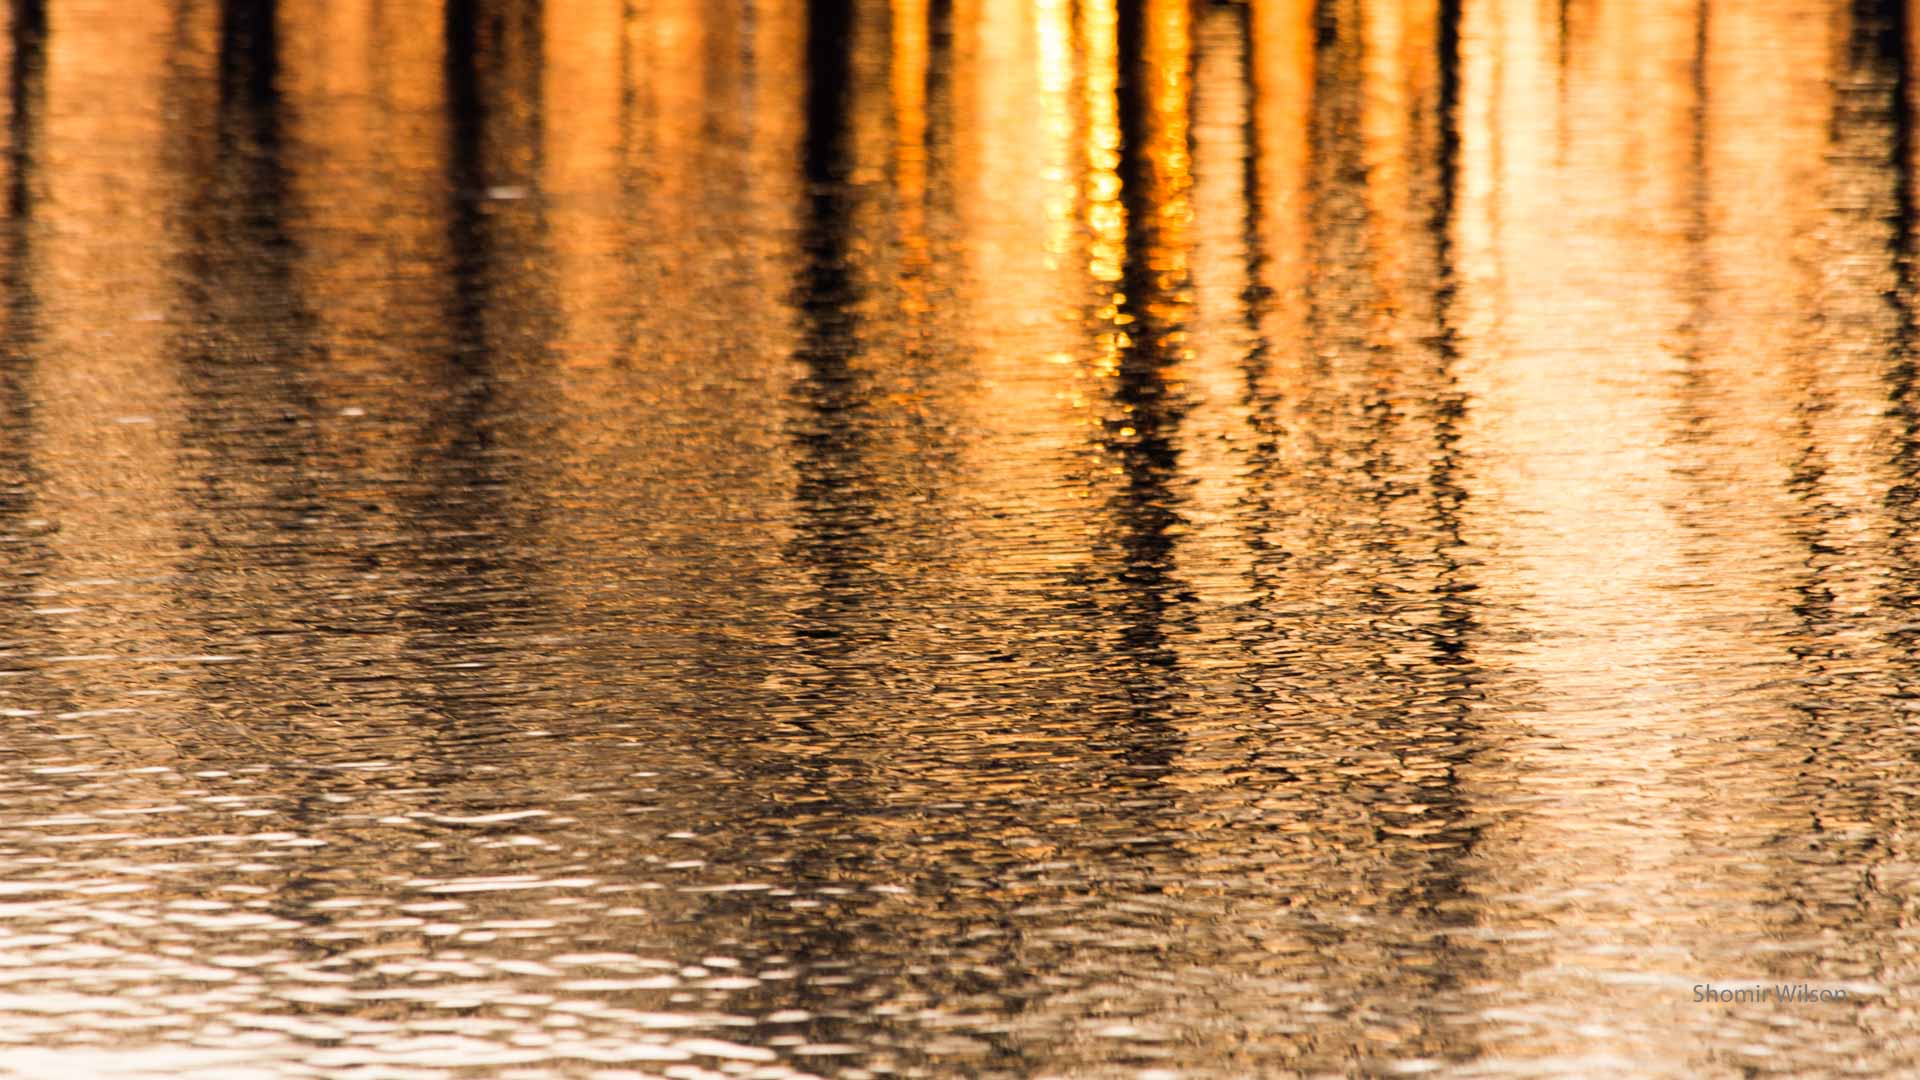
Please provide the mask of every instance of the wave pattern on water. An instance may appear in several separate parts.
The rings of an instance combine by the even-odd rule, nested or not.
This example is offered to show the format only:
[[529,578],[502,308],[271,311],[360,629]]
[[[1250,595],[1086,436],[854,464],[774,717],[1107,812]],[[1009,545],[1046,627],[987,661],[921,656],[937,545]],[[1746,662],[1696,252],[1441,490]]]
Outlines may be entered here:
[[[13,2],[5,15],[0,325],[0,1070],[14,1075],[667,1077],[1896,1074],[1920,1069],[1913,816],[1920,735],[1920,383],[1915,360],[1915,21],[1900,3],[1534,0],[737,0]],[[1848,992],[1790,1008],[1700,1003],[1694,989],[1784,983]]]

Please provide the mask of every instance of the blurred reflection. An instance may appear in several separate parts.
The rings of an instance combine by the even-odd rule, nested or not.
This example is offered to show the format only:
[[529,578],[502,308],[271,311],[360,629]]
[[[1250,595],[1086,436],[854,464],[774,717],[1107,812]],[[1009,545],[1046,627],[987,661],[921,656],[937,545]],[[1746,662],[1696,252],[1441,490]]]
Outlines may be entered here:
[[[1188,263],[1190,218],[1189,71],[1191,39],[1187,4],[1171,1],[1122,5],[1115,22],[1115,42],[1121,68],[1117,91],[1119,208],[1126,222],[1116,292],[1100,313],[1116,346],[1111,397],[1115,409],[1104,421],[1103,456],[1114,463],[1119,480],[1107,503],[1115,524],[1119,645],[1129,661],[1120,674],[1133,724],[1164,725],[1165,669],[1175,664],[1164,625],[1178,601],[1171,530],[1180,520],[1173,489],[1179,472],[1178,429],[1184,409],[1179,390],[1180,369],[1188,356],[1186,325],[1191,286]],[[1129,736],[1128,764],[1142,772],[1164,767],[1171,749],[1164,737],[1142,732]]]
[[[1912,354],[1914,21],[1904,3],[1531,0],[910,0],[108,4],[7,5],[0,391],[0,878],[0,1072],[266,1074],[629,1070],[666,1075],[1263,1075],[1267,1073],[1898,1071],[1915,1028],[1908,804],[1920,407]],[[1845,986],[1847,1002],[1749,1010],[1695,1004],[1694,984]]]
[[0,288],[5,288],[4,330],[0,335],[0,428],[7,436],[0,448],[0,538],[18,579],[8,583],[6,602],[0,609],[0,633],[13,649],[46,633],[44,619],[32,610],[40,604],[26,596],[34,577],[45,569],[48,552],[34,523],[36,473],[31,448],[34,424],[31,368],[40,344],[38,330],[38,297],[34,277],[35,159],[39,152],[45,105],[44,92],[46,14],[42,3],[20,0],[7,10],[7,59],[6,224],[0,256]]
[[5,159],[7,225],[0,269],[0,285],[6,295],[3,338],[8,358],[2,374],[6,399],[4,429],[17,434],[9,441],[13,458],[5,470],[4,497],[21,510],[29,489],[26,457],[19,452],[28,418],[16,358],[31,355],[35,347],[36,296],[33,283],[31,226],[34,216],[34,163],[44,109],[44,80],[46,13],[39,0],[17,0],[7,10],[7,129]]
[[796,284],[795,305],[803,320],[796,356],[805,372],[797,389],[804,412],[795,467],[799,484],[796,499],[801,513],[799,561],[819,574],[819,600],[804,614],[799,636],[817,640],[816,654],[827,662],[854,646],[844,637],[873,631],[873,623],[857,617],[873,598],[872,477],[863,455],[866,438],[861,416],[873,391],[857,364],[862,285],[856,280],[850,234],[854,209],[846,182],[850,169],[850,41],[854,14],[850,2],[812,4],[807,29],[806,134],[803,152],[806,208],[800,243],[803,268]]
[[6,172],[8,186],[7,211],[9,219],[17,222],[29,214],[31,190],[30,170],[38,115],[44,107],[40,82],[43,71],[46,16],[44,4],[38,0],[14,0],[7,12],[8,50],[7,137]]

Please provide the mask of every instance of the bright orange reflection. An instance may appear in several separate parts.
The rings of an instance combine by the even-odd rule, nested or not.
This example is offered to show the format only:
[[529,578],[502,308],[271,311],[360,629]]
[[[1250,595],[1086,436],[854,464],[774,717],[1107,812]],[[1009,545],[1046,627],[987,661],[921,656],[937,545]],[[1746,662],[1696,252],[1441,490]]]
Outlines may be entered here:
[[[36,198],[31,281],[41,315],[26,360],[37,411],[27,437],[44,478],[36,493],[33,518],[60,531],[53,582],[122,580],[170,574],[180,561],[182,383],[174,352],[182,310],[173,267],[185,242],[175,226],[181,208],[179,166],[209,151],[201,140],[182,136],[162,121],[169,109],[205,108],[212,98],[205,55],[194,50],[211,28],[205,18],[177,21],[155,7],[129,11],[71,5],[51,14],[44,59],[44,116],[34,153]],[[77,596],[47,598],[42,606],[74,609],[48,620],[49,652],[171,654],[164,594],[103,603]],[[73,692],[82,709],[98,694],[76,670]]]
[[[699,1075],[1011,1075],[1898,1072],[1916,1033],[1911,782],[1920,582],[1920,376],[1915,367],[1915,19],[1877,4],[1490,0],[448,0],[106,5],[10,3],[1,17],[4,360],[0,372],[0,881],[8,895],[0,1068],[114,1072],[167,1041],[211,1068],[577,1072],[583,1061]],[[1860,1003],[1798,1012],[1701,1008],[1689,990],[1705,980],[1844,982]]]
[[1257,148],[1254,167],[1258,185],[1254,228],[1261,279],[1258,283],[1271,297],[1260,309],[1261,335],[1275,344],[1268,362],[1283,371],[1298,363],[1304,351],[1295,346],[1304,330],[1304,291],[1310,268],[1307,229],[1315,62],[1312,0],[1258,0],[1252,5],[1249,30],[1250,67]]
[[1120,165],[1121,135],[1118,113],[1117,89],[1119,80],[1118,23],[1115,0],[1090,0],[1081,9],[1080,36],[1086,74],[1084,82],[1086,189],[1086,220],[1092,239],[1088,268],[1094,280],[1108,283],[1119,282],[1125,253],[1126,212],[1120,200]]

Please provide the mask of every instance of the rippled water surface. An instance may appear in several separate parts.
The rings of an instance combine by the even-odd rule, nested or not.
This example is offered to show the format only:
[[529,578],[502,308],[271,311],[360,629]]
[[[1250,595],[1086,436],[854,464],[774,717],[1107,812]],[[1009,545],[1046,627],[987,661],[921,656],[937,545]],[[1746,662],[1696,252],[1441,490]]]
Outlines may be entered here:
[[[1920,1071],[1920,438],[1914,113],[1920,26],[1898,3],[1706,0],[571,0],[12,0],[6,11],[0,249],[0,1073],[31,1076],[1202,1077],[1313,1075],[1893,1075]],[[1701,987],[1807,984],[1845,1001],[1702,1003]]]

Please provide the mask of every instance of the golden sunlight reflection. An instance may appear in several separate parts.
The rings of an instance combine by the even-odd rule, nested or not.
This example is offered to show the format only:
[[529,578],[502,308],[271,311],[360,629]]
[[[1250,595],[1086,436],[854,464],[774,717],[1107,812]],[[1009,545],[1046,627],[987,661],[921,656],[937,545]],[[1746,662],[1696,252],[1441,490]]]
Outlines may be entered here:
[[[1086,165],[1085,197],[1087,225],[1092,239],[1087,270],[1096,281],[1116,284],[1121,277],[1127,221],[1121,198],[1119,171],[1121,143],[1117,94],[1121,59],[1118,53],[1118,17],[1115,0],[1090,0],[1081,7],[1080,36],[1086,74],[1083,91],[1085,116],[1084,152]],[[1111,369],[1112,360],[1103,361],[1102,374]]]
[[[1037,1076],[1902,1074],[1920,1037],[1912,804],[1920,640],[1920,368],[1914,356],[1919,21],[1908,3],[1537,0],[264,0],[182,4],[14,1],[0,6],[0,722],[0,1074],[314,1075]],[[1806,989],[1790,1003],[1704,1000],[1704,985]]]
[[[1631,1010],[1601,1003],[1613,987],[1685,988],[1702,981],[1762,980],[1785,971],[1849,970],[1842,958],[1803,956],[1775,903],[1797,873],[1785,849],[1703,879],[1694,871],[1703,849],[1755,845],[1815,827],[1798,803],[1791,688],[1805,670],[1791,627],[1806,553],[1798,538],[1795,358],[1809,347],[1794,314],[1818,309],[1817,290],[1798,249],[1816,217],[1831,133],[1831,50],[1796,11],[1731,11],[1679,0],[1653,12],[1587,11],[1559,42],[1525,4],[1485,9],[1476,32],[1493,46],[1469,62],[1465,81],[1486,88],[1463,139],[1490,149],[1470,159],[1462,243],[1478,264],[1465,301],[1492,323],[1471,347],[1469,456],[1481,461],[1486,493],[1467,508],[1504,590],[1527,598],[1509,632],[1539,705],[1505,722],[1514,776],[1487,782],[1534,791],[1532,810],[1487,835],[1491,892],[1510,897],[1488,921],[1521,927],[1549,917],[1570,930],[1539,952],[1536,984],[1556,986],[1572,1034],[1547,1049],[1524,1037],[1492,1043],[1490,1053],[1527,1060],[1544,1052],[1660,1070],[1698,1068],[1726,1053],[1716,1026],[1679,993]],[[1734,776],[1706,738],[1739,749],[1739,799],[1700,801]],[[1565,97],[1539,96],[1560,56]],[[1713,181],[1726,174],[1748,177],[1735,192]],[[1572,187],[1585,194],[1576,208],[1555,194]],[[1763,954],[1753,940],[1785,937]]]
[[[1254,255],[1259,280],[1252,284],[1266,299],[1253,307],[1261,338],[1271,344],[1261,359],[1266,369],[1287,373],[1308,351],[1298,345],[1305,329],[1304,304],[1309,265],[1307,246],[1308,178],[1312,141],[1311,121],[1315,72],[1313,5],[1311,0],[1258,0],[1249,14],[1249,70],[1257,147],[1251,166],[1258,187],[1250,232],[1257,249]],[[1256,373],[1255,382],[1267,386],[1265,370]]]
[[[160,11],[67,8],[50,18],[39,99],[45,109],[31,153],[38,175],[26,181],[34,199],[29,276],[37,318],[17,357],[32,416],[10,436],[25,443],[37,474],[30,512],[14,529],[58,535],[43,569],[47,585],[30,591],[29,606],[41,612],[33,651],[41,655],[172,655],[182,647],[164,615],[171,602],[164,589],[118,599],[78,582],[164,581],[179,569],[182,552],[180,491],[185,485],[181,375],[175,345],[185,333],[175,267],[191,237],[180,235],[177,170],[208,150],[209,139],[176,133],[161,121],[169,109],[204,109],[214,96],[204,43],[214,30],[207,19],[173,20]],[[124,692],[87,677],[79,661],[49,671],[67,711],[98,708]],[[136,683],[155,690],[153,672]]]
[[890,34],[892,52],[890,74],[896,145],[894,160],[894,182],[904,213],[912,220],[919,216],[926,183],[926,139],[927,135],[926,96],[929,24],[926,0],[892,0]]

